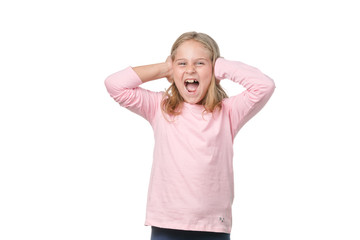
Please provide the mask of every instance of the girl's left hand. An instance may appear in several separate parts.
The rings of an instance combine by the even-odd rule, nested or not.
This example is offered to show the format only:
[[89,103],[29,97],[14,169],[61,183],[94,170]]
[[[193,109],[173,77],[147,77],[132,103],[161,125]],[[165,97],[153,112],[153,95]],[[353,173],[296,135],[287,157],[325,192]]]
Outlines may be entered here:
[[165,62],[168,66],[168,73],[166,77],[169,82],[172,83],[173,83],[174,79],[173,78],[173,70],[172,68],[173,64],[171,56],[168,56]]

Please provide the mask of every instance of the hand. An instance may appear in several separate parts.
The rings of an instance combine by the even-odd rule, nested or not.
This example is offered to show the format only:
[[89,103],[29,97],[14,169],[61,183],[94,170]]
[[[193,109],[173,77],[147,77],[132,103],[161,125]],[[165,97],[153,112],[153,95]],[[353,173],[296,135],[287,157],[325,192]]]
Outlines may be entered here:
[[221,57],[217,58],[217,59],[214,65],[214,74],[215,80],[217,84],[220,84],[221,79],[216,78],[215,74],[216,76],[215,71],[215,67],[216,63],[219,58],[223,58],[224,57]]
[[167,80],[171,83],[173,83],[174,79],[173,78],[173,67],[172,69],[173,64],[171,56],[168,56],[165,62],[167,64],[168,68],[168,72],[166,76]]

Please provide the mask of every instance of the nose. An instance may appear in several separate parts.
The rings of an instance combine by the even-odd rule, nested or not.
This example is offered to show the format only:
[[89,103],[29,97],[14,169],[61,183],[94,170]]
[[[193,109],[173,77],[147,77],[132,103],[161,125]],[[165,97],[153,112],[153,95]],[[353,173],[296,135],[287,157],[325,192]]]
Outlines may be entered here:
[[186,68],[186,73],[194,73],[195,72],[195,68],[194,65],[190,64],[188,64]]

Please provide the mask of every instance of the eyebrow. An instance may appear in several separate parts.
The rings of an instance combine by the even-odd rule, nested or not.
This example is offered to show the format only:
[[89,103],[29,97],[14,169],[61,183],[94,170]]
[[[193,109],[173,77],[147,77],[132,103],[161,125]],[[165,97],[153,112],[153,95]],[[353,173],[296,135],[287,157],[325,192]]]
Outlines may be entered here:
[[[204,60],[209,61],[209,59],[202,57],[201,58],[197,58],[194,60]],[[174,61],[186,60],[187,62],[187,59],[185,58],[179,58],[181,59],[177,59]]]

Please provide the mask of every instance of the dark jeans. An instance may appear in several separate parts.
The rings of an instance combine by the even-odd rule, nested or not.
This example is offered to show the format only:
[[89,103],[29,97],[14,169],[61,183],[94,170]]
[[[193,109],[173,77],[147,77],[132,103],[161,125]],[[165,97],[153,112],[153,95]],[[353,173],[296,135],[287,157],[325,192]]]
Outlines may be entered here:
[[226,233],[209,232],[201,231],[189,231],[181,230],[169,229],[154,227],[152,225],[151,240],[230,240],[230,234]]

